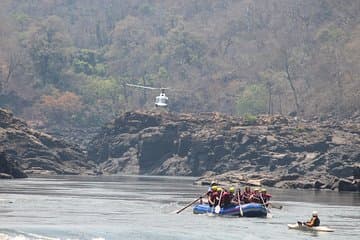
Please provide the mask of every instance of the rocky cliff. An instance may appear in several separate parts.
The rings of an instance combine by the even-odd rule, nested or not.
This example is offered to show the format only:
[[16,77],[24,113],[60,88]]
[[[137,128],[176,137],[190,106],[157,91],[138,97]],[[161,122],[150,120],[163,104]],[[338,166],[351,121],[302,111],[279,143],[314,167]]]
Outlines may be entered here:
[[99,164],[103,173],[108,174],[122,173],[131,174],[143,174],[201,176],[200,183],[216,178],[220,181],[287,188],[308,188],[359,191],[360,187],[360,114],[350,120],[341,122],[331,121],[302,121],[282,116],[259,116],[255,118],[238,118],[212,113],[206,113],[197,115],[145,112],[127,112],[105,126],[95,138],[88,145],[88,158]]
[[72,174],[91,173],[96,166],[87,162],[85,153],[79,150],[79,148],[62,140],[57,139],[47,134],[40,132],[28,127],[24,121],[14,117],[11,112],[4,109],[0,109],[0,172],[5,177],[24,177],[28,174]]
[[[285,188],[303,188],[330,189],[360,191],[360,113],[347,121],[300,121],[290,117],[278,116],[265,116],[238,118],[215,113],[191,114],[179,114],[148,112],[126,112],[102,128],[92,140],[88,142],[86,130],[70,135],[70,139],[76,139],[82,146],[67,142],[30,128],[24,121],[16,118],[8,110],[0,109],[0,178],[24,177],[28,174],[95,174],[99,168],[103,174],[141,174],[199,176],[198,183],[207,183],[213,179],[226,183],[237,183]],[[87,144],[87,155],[82,150]],[[78,135],[84,135],[83,142]],[[56,133],[63,132],[57,128]]]

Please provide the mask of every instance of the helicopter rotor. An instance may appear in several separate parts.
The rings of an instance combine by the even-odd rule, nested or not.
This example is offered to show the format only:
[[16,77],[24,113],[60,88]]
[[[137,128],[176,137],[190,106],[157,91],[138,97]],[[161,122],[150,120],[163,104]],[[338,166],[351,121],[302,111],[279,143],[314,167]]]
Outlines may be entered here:
[[165,90],[169,90],[171,88],[164,88],[160,87],[162,88],[158,88],[147,86],[139,85],[135,84],[131,84],[127,83],[126,85],[131,87],[135,87],[140,88],[152,90],[161,90],[161,91]]

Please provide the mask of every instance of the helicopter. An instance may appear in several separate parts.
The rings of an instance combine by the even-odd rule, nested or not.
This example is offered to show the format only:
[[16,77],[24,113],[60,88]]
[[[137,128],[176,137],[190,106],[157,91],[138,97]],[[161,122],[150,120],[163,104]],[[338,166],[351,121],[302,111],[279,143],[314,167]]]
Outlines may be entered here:
[[132,87],[140,88],[144,89],[155,90],[160,90],[160,95],[156,97],[155,102],[155,107],[159,107],[166,108],[168,105],[168,98],[165,94],[165,90],[170,89],[168,88],[158,88],[146,86],[141,85],[131,84],[127,83],[126,85]]

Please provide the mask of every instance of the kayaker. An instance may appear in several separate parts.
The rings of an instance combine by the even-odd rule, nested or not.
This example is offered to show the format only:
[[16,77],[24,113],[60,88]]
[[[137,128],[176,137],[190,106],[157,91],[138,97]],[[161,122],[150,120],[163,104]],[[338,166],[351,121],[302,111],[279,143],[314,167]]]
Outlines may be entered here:
[[[313,211],[312,213],[312,217],[309,221],[305,222],[302,223],[302,224],[307,226],[310,227],[315,227],[320,226],[320,220],[318,216],[318,212],[317,211]],[[301,224],[301,222],[297,222],[300,224]]]

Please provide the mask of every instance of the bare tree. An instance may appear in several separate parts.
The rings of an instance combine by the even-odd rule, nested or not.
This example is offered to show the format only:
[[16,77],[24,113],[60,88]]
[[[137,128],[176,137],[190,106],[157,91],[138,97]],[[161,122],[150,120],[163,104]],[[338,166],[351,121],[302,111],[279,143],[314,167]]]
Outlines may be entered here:
[[292,93],[294,97],[295,104],[297,113],[299,113],[300,107],[298,99],[298,95],[294,85],[294,77],[291,70],[291,66],[289,62],[289,54],[287,50],[283,50],[282,52],[283,54],[284,68],[286,75],[286,79],[287,79],[291,89]]

